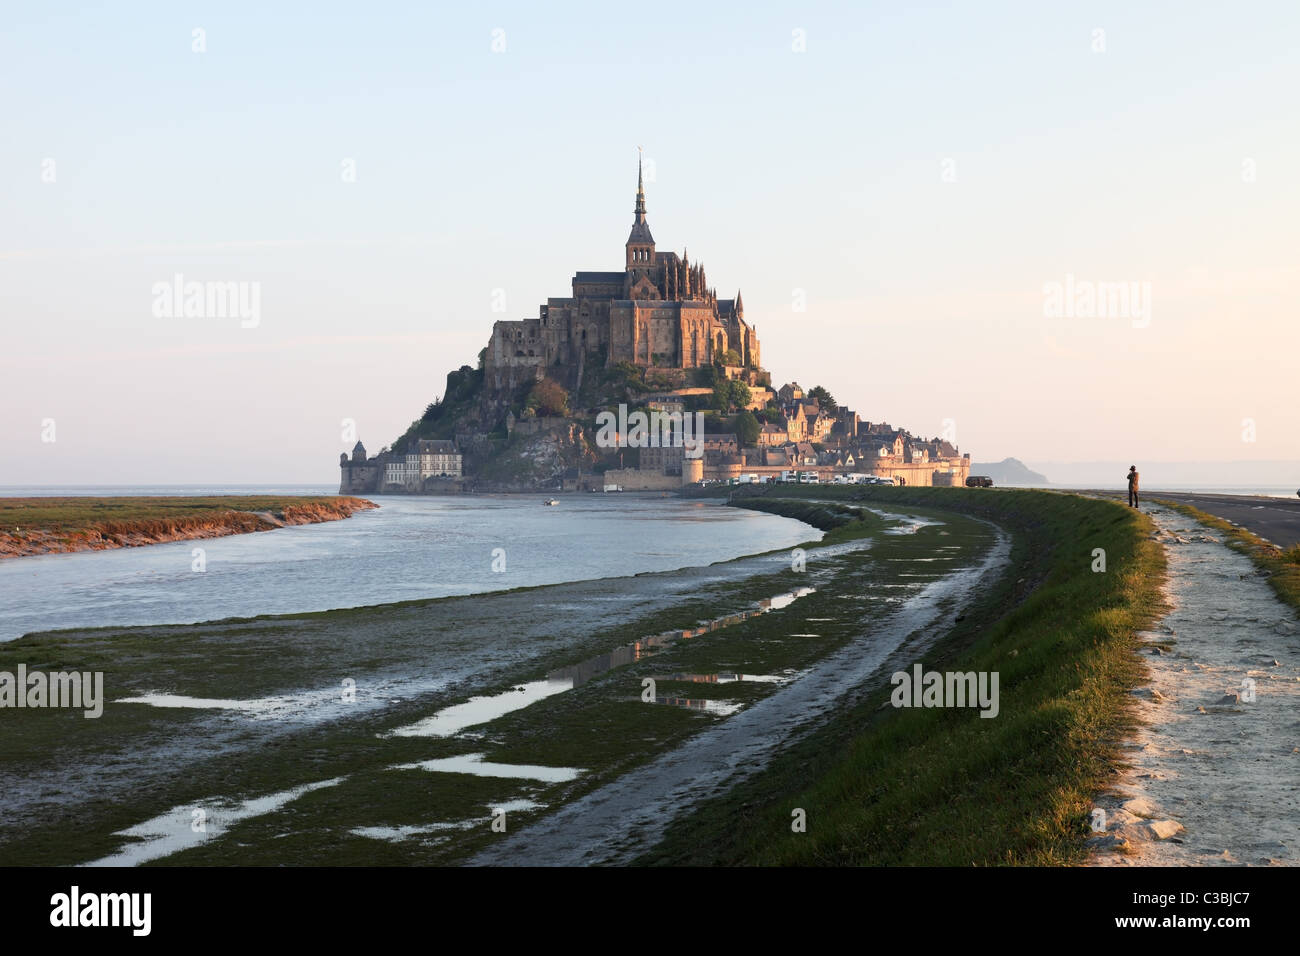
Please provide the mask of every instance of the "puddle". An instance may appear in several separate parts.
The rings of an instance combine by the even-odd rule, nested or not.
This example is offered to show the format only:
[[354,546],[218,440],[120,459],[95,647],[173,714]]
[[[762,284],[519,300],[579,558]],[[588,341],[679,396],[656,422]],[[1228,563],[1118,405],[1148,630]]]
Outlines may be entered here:
[[800,588],[793,592],[775,597],[770,599],[766,602],[768,606],[762,609],[759,613],[763,611],[778,609],[782,609],[791,605],[797,599],[813,592],[813,588]]
[[405,737],[450,737],[468,728],[484,724],[553,695],[573,689],[606,672],[636,662],[680,641],[699,637],[763,614],[788,607],[800,598],[816,592],[814,587],[801,587],[763,600],[752,609],[716,618],[692,628],[663,632],[550,673],[545,680],[527,683],[500,694],[473,698],[469,701],[446,708],[427,718],[379,735]]
[[370,710],[415,695],[439,690],[447,684],[444,678],[432,680],[362,680],[347,688],[341,685],[291,694],[245,699],[206,698],[158,692],[117,699],[112,704],[137,704],[164,709],[205,710],[225,711],[258,720],[317,719],[331,719],[346,713]]
[[213,709],[230,710],[253,715],[265,715],[288,706],[288,698],[265,698],[246,700],[218,699],[199,698],[177,695],[150,694],[141,696],[119,699],[113,703],[131,704],[135,703],[162,708],[197,709]]
[[647,637],[606,654],[596,656],[576,665],[559,669],[547,676],[551,679],[571,679],[575,687],[614,668],[633,663],[679,642],[704,635],[772,611],[788,607],[798,599],[816,592],[814,587],[801,587],[795,590],[760,601],[755,608],[711,620],[694,628],[669,631]]
[[479,820],[470,820],[395,827],[378,826],[354,828],[349,831],[352,835],[390,842],[400,842],[416,837],[451,831],[463,831],[486,822],[486,818]]
[[913,515],[901,515],[897,513],[873,508],[864,509],[886,519],[906,521],[906,523],[885,529],[882,533],[891,535],[914,534],[922,528],[930,526],[940,526],[945,523],[936,519],[928,519]]
[[[248,819],[276,811],[304,794],[340,784],[346,778],[340,777],[287,790],[235,804],[223,799],[212,799],[176,807],[159,816],[114,834],[118,836],[139,838],[141,842],[125,846],[115,854],[87,864],[91,866],[133,866],[161,858],[202,843],[224,833],[230,826]],[[198,832],[194,829],[200,819],[205,830]],[[201,810],[205,815],[201,818],[194,814]]]
[[499,694],[472,698],[466,702],[448,707],[415,723],[392,730],[379,736],[416,737],[450,737],[467,728],[484,724],[550,696],[572,689],[575,685],[572,679],[549,677],[545,680],[526,683]]
[[494,814],[500,812],[510,813],[513,812],[522,812],[539,809],[544,809],[547,805],[525,798],[518,799],[491,805],[491,809]]
[[729,716],[741,710],[744,705],[735,701],[696,699],[657,696],[654,703],[709,713],[719,716]]
[[577,778],[584,770],[572,768],[492,763],[483,761],[483,754],[478,753],[391,766],[389,770],[402,770],[417,769],[429,772],[460,773],[478,776],[514,779],[528,779],[551,783],[568,782]]
[[724,684],[733,682],[780,683],[785,683],[793,679],[794,674],[782,675],[763,675],[728,673],[706,674],[690,674],[679,673],[654,677],[654,681],[676,681],[698,683]]
[[459,831],[465,831],[489,824],[493,815],[502,812],[506,814],[547,808],[545,804],[527,799],[518,799],[488,806],[489,813],[480,818],[473,818],[464,820],[392,827],[378,826],[353,828],[349,832],[356,836],[396,843],[405,841],[415,837]]

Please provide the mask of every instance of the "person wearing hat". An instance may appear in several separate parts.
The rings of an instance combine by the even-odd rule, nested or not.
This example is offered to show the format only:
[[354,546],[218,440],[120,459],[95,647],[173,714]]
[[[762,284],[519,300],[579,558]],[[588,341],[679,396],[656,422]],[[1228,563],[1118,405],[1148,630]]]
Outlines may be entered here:
[[1136,469],[1136,465],[1131,465],[1129,472],[1127,476],[1129,505],[1134,508],[1139,508],[1139,474]]

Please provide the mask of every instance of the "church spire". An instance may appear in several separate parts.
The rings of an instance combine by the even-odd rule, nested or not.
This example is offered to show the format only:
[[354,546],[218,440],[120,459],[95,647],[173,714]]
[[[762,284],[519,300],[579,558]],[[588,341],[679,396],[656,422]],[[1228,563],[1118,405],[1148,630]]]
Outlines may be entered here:
[[638,164],[638,183],[634,222],[626,246],[626,264],[629,269],[636,267],[647,268],[653,265],[655,261],[654,240],[646,220],[644,185],[640,147],[639,151]]
[[641,147],[638,147],[638,182],[635,211],[636,218],[635,222],[644,224],[646,211],[642,169],[642,156]]

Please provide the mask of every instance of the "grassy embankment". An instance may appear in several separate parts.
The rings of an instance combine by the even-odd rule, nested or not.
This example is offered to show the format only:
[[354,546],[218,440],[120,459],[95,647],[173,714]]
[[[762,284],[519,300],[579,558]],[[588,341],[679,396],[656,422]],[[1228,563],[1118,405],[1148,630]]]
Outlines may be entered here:
[[1224,534],[1226,544],[1250,558],[1254,564],[1267,574],[1268,581],[1280,598],[1300,612],[1300,544],[1284,550],[1239,526],[1189,505],[1159,498],[1157,502]]
[[[764,496],[862,499],[870,503],[924,505],[990,519],[1012,533],[1012,570],[921,660],[927,670],[995,671],[1000,674],[1000,714],[983,720],[974,709],[893,709],[888,686],[781,753],[765,773],[704,804],[670,828],[665,842],[641,861],[654,864],[903,865],[1060,865],[1081,861],[1092,799],[1111,782],[1119,759],[1118,744],[1136,722],[1127,691],[1144,677],[1135,633],[1159,616],[1164,557],[1149,518],[1111,502],[1039,491],[778,486],[750,492]],[[792,833],[792,811],[807,811],[806,833]],[[1105,549],[1106,572],[1093,572],[1095,548]]]
[[376,505],[363,499],[343,496],[285,497],[235,495],[210,497],[160,496],[0,498],[0,557],[128,547],[165,541],[222,536],[339,519]]

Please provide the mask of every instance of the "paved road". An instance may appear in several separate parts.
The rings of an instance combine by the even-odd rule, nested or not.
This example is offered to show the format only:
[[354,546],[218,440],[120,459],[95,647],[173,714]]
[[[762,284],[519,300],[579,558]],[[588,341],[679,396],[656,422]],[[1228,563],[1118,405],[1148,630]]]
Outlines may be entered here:
[[[1190,505],[1215,516],[1232,521],[1252,532],[1281,547],[1288,548],[1300,543],[1300,497],[1288,499],[1272,497],[1193,493],[1157,492],[1142,492],[1143,501],[1160,498]],[[1125,500],[1125,492],[1101,492]]]

